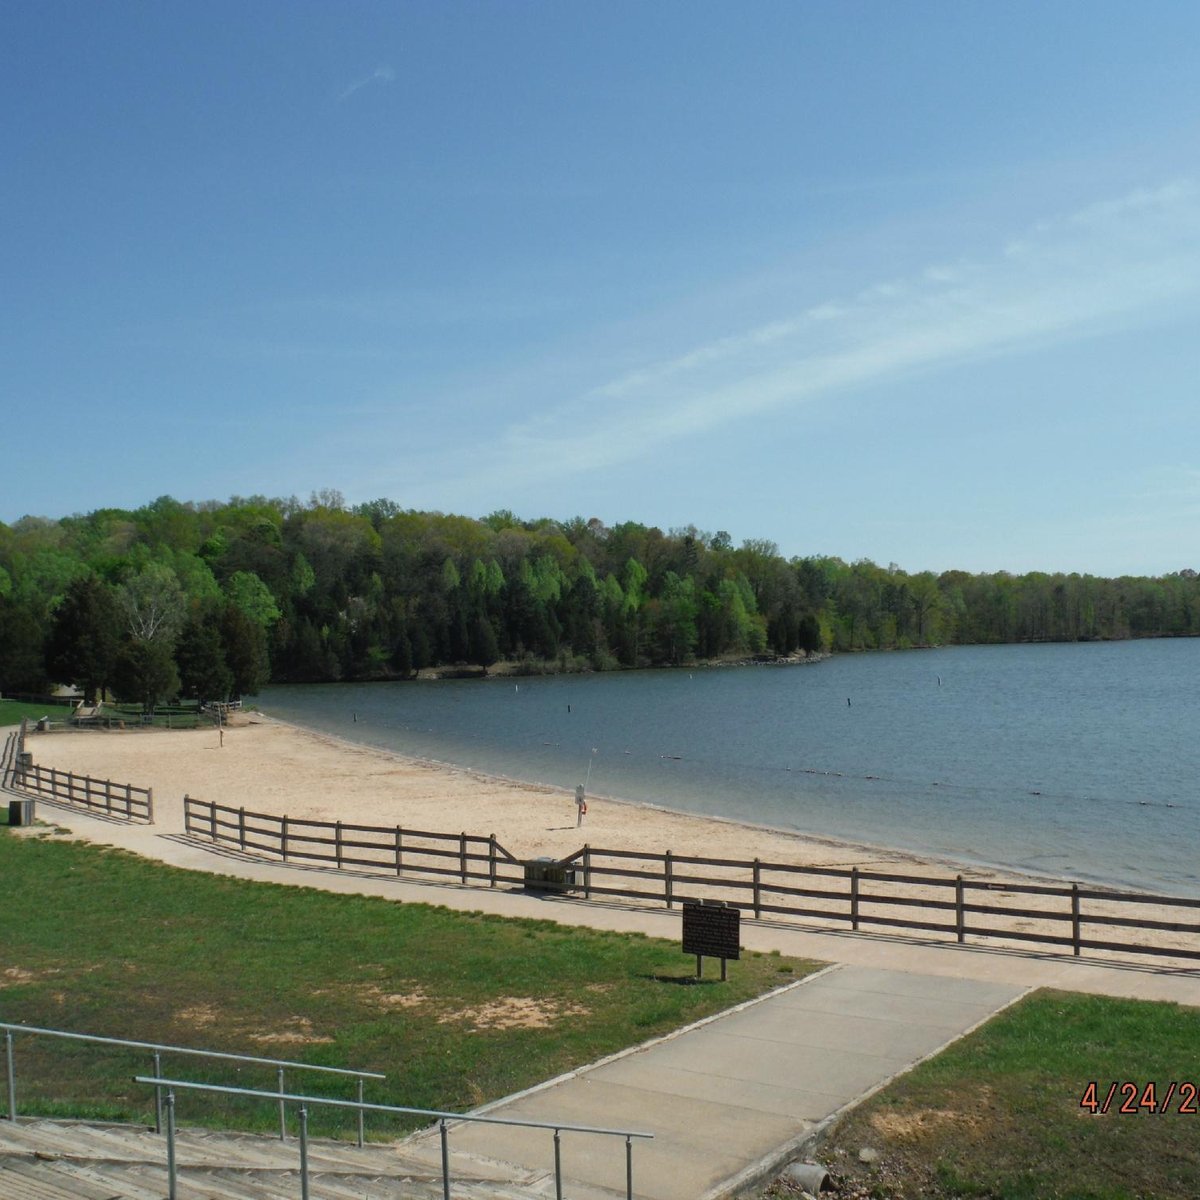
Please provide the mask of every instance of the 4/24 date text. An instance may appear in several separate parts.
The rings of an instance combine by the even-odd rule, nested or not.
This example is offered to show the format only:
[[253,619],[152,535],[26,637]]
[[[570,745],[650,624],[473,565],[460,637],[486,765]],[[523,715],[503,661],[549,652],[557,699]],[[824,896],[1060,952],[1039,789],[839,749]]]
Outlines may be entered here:
[[1161,1084],[1152,1081],[1142,1084],[1131,1081],[1115,1081],[1105,1087],[1097,1081],[1089,1081],[1085,1086],[1079,1106],[1093,1114],[1104,1115],[1111,1111],[1125,1115],[1174,1112],[1183,1115],[1200,1113],[1200,1090],[1194,1081],[1177,1081]]

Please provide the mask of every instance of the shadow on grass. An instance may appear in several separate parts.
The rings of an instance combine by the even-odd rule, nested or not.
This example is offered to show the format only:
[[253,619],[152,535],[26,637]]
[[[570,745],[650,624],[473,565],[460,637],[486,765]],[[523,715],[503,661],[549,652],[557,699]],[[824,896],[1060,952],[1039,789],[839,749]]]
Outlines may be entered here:
[[722,982],[716,978],[711,979],[697,978],[693,972],[685,975],[641,974],[635,977],[654,982],[683,986],[698,986],[707,987]]

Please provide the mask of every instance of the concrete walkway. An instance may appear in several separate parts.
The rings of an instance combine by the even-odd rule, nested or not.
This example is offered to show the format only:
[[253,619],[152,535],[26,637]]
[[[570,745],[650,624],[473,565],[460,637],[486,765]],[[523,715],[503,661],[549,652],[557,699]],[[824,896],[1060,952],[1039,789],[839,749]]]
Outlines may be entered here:
[[[487,1114],[653,1132],[654,1141],[633,1143],[634,1194],[655,1200],[689,1200],[726,1195],[739,1185],[771,1173],[817,1125],[971,1029],[1026,992],[1018,986],[859,967],[834,967],[690,1028],[479,1111]],[[626,1165],[623,1140],[564,1134],[561,1158],[571,1198],[624,1193]],[[455,1155],[509,1163],[522,1172],[553,1164],[551,1136],[548,1132],[463,1124],[450,1133]],[[436,1135],[423,1135],[404,1146],[411,1157],[422,1143],[431,1164],[439,1153]]]

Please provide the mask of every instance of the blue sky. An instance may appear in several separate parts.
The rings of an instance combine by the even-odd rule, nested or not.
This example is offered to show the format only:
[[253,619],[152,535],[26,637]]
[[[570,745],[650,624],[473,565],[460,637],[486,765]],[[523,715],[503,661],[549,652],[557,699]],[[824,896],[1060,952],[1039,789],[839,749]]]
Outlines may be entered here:
[[1161,573],[1200,564],[1200,97],[1195,68],[1200,9],[1195,3],[565,3],[27,3],[5,7],[0,176],[0,386],[8,431],[0,519],[142,505],[167,492],[185,501],[339,488],[351,503],[384,496],[412,509],[643,521],[775,540],[786,555],[823,553],[923,569]]

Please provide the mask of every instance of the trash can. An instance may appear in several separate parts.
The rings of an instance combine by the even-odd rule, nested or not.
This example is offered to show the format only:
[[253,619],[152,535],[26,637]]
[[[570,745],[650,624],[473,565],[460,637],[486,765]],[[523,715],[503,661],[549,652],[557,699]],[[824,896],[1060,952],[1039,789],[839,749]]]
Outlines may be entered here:
[[9,801],[8,810],[8,823],[10,827],[33,825],[34,818],[34,801],[31,797],[24,799],[13,799]]
[[564,892],[576,888],[576,871],[573,866],[569,866],[549,856],[523,861],[524,875],[524,886],[526,890],[536,890]]

